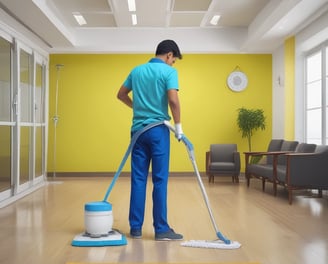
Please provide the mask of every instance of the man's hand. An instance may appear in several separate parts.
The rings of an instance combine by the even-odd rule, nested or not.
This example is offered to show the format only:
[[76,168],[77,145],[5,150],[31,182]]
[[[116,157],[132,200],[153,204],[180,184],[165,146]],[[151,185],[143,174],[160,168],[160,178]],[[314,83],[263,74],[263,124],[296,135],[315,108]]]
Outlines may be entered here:
[[183,132],[181,123],[177,123],[176,125],[175,123],[175,137],[180,141],[183,135]]

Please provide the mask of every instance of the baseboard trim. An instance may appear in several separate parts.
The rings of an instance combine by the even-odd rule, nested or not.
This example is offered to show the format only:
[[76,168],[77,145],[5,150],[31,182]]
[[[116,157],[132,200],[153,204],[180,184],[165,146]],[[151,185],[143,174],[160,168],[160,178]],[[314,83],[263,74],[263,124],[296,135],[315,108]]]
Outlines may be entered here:
[[[55,172],[57,173],[51,172],[47,172],[47,176],[48,178],[61,177],[114,177],[114,176],[116,172]],[[194,172],[170,172],[170,177],[183,177],[194,176]],[[120,177],[130,177],[131,172],[121,172]],[[205,177],[207,173],[203,172],[200,172],[201,177]]]

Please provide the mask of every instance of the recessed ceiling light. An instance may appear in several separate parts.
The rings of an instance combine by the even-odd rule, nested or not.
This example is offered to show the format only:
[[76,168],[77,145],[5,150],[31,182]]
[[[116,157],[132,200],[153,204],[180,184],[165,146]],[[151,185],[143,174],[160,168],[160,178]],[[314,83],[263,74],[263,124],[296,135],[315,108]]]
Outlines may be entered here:
[[80,26],[87,24],[87,23],[84,17],[78,12],[74,12],[72,13],[77,22]]
[[135,0],[128,0],[128,8],[130,12],[135,12],[136,11],[136,7]]
[[214,15],[210,21],[210,24],[215,25],[217,25],[220,18],[220,15]]
[[132,23],[133,25],[137,25],[137,15],[135,14],[133,14],[131,15],[132,19]]

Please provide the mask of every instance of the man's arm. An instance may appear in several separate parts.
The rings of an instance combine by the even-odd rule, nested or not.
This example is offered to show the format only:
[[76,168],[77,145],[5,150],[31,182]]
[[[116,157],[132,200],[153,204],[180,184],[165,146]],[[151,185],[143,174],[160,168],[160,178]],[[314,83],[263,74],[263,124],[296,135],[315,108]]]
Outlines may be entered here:
[[133,107],[133,103],[131,98],[130,98],[129,94],[131,91],[131,90],[126,88],[126,87],[122,85],[117,94],[117,98],[123,102],[125,104],[131,108]]
[[173,118],[175,126],[175,137],[180,141],[183,135],[183,132],[180,117],[180,105],[178,95],[178,91],[174,89],[170,89],[169,91],[168,89],[168,98],[169,104]]
[[169,91],[168,89],[168,101],[169,105],[173,118],[175,124],[180,123],[180,106],[178,94],[178,91],[174,89],[170,89]]

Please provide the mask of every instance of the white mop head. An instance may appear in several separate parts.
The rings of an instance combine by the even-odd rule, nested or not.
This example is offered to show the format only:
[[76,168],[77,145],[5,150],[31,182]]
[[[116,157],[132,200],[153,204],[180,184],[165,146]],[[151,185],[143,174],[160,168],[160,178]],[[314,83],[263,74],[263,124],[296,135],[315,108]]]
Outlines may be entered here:
[[228,244],[227,244],[221,240],[215,240],[211,241],[207,240],[189,240],[191,241],[186,241],[181,243],[182,246],[189,247],[207,248],[224,249],[238,249],[241,245],[240,243],[236,241],[232,241]]

